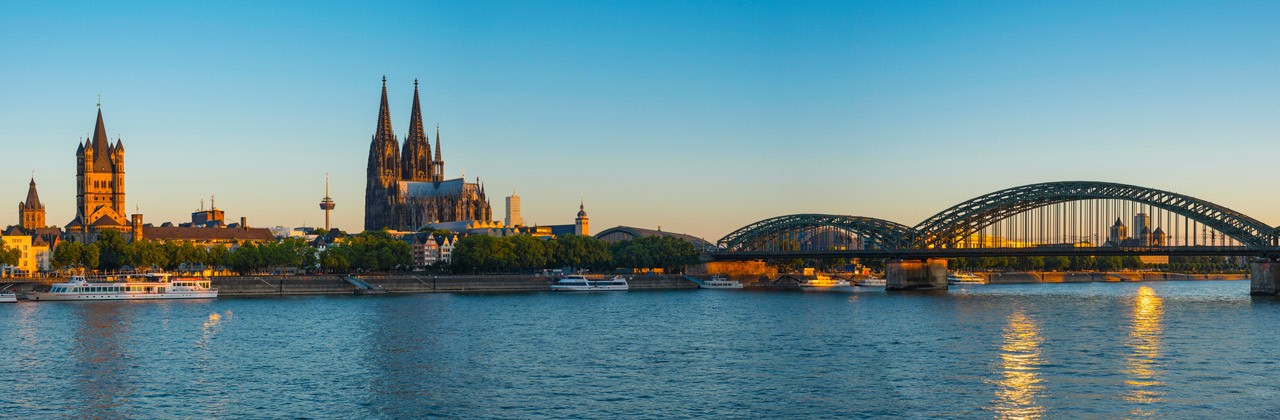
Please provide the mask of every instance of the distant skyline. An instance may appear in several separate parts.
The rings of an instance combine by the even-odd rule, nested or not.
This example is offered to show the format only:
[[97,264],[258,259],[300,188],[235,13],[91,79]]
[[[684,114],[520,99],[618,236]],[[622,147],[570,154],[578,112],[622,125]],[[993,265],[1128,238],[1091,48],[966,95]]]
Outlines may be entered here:
[[99,93],[109,137],[124,139],[128,210],[139,209],[149,223],[182,222],[213,194],[230,221],[245,216],[253,226],[322,226],[325,173],[331,174],[334,226],[352,232],[362,227],[366,159],[385,73],[395,132],[402,142],[408,126],[414,78],[420,80],[425,125],[440,127],[447,178],[481,177],[498,220],[510,190],[520,193],[526,224],[571,224],[582,196],[594,231],[625,225],[693,234],[712,241],[752,221],[791,213],[832,213],[878,217],[910,225],[961,201],[1000,189],[1045,181],[1092,180],[1133,184],[1195,196],[1280,226],[1280,181],[1273,158],[1280,152],[1280,32],[1278,3],[1040,2],[545,2],[233,3],[103,2],[44,3],[0,2],[0,139],[7,161],[0,168],[0,203],[11,203],[0,225],[14,225],[33,170],[50,224],[64,226],[75,214],[75,144],[92,132]]

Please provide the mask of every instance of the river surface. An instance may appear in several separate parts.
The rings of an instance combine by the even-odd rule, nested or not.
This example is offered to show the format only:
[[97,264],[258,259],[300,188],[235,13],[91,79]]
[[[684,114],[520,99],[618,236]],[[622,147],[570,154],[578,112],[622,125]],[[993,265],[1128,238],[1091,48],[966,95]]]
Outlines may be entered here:
[[529,418],[706,417],[729,418],[913,417],[1010,418],[1063,417],[1260,418],[1280,415],[1280,300],[1248,296],[1248,281],[1174,282],[964,286],[945,293],[701,291],[697,290],[590,294],[427,294],[365,297],[326,296],[155,302],[24,302],[0,305],[4,331],[0,338],[0,413],[5,417],[95,417],[99,418],[230,417],[406,418],[427,416]]

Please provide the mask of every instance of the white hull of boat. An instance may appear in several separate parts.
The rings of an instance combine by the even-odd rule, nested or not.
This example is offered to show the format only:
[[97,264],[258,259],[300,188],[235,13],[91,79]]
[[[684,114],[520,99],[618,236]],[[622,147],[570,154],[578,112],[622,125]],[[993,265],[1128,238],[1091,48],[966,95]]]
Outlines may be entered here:
[[740,283],[735,283],[733,284],[700,284],[698,288],[705,289],[742,289],[744,286]]
[[17,301],[16,294],[10,293],[0,293],[0,303],[12,303]]
[[211,299],[217,297],[218,291],[210,291],[208,292],[177,292],[155,293],[59,293],[37,292],[27,293],[28,300],[37,301],[87,301],[110,300],[151,300],[174,299]]
[[551,291],[580,292],[611,291],[629,291],[629,285],[617,285],[595,286],[571,286],[551,285]]

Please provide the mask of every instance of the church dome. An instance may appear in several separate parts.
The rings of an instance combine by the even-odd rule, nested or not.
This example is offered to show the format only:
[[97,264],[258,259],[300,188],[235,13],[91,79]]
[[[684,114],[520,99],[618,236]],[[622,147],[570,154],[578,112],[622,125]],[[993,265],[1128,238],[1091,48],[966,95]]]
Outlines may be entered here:
[[577,216],[581,218],[583,217],[587,217],[587,213],[585,212],[584,205],[580,204],[580,210],[577,214]]

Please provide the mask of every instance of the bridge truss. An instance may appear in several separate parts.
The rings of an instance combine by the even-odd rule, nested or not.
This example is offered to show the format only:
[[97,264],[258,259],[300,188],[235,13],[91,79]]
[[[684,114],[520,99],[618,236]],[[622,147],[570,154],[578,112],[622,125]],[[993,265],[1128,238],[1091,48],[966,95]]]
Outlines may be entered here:
[[[722,238],[712,258],[743,259],[765,255],[816,257],[820,255],[911,257],[985,255],[1280,255],[1280,230],[1219,204],[1184,195],[1140,186],[1102,182],[1074,181],[1031,184],[997,191],[957,204],[911,227],[885,220],[865,217],[818,214],[799,214],[770,218],[744,227]],[[843,241],[815,239],[840,237]]]

